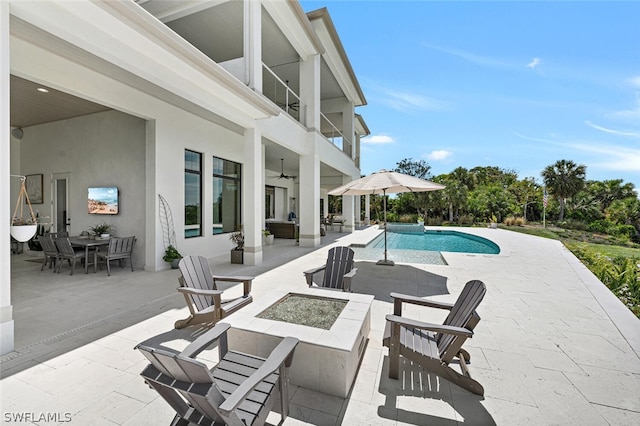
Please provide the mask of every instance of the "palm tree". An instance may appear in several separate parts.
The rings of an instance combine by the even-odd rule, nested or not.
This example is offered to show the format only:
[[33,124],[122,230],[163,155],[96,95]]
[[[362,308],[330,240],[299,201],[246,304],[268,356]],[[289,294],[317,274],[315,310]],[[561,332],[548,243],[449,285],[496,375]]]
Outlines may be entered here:
[[459,217],[460,208],[465,204],[468,196],[468,187],[462,182],[453,178],[451,174],[447,175],[435,180],[443,184],[447,187],[443,190],[445,200],[448,205],[449,222],[453,222],[455,218]]
[[623,179],[613,179],[615,180],[592,181],[587,182],[587,191],[594,196],[592,197],[600,203],[600,208],[603,213],[615,200],[623,200],[630,197],[635,197],[634,185],[631,183],[623,183]]
[[577,164],[570,160],[559,160],[554,164],[546,167],[541,173],[545,186],[549,189],[550,193],[557,198],[560,206],[559,220],[562,221],[564,217],[565,203],[567,198],[570,198],[579,192],[585,186],[586,178],[586,166]]

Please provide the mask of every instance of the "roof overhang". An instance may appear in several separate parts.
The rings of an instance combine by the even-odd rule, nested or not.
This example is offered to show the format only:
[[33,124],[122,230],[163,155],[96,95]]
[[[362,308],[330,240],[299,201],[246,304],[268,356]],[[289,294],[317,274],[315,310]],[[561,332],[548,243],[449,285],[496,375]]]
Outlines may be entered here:
[[[16,2],[12,3],[11,14],[42,33],[60,41],[58,45],[66,56],[79,61],[86,60],[87,55],[80,57],[80,52],[86,52],[97,59],[92,63],[96,68],[105,65],[103,72],[107,73],[116,68],[145,81],[153,86],[162,88],[173,96],[236,123],[248,124],[253,120],[271,117],[280,114],[281,110],[262,95],[252,90],[216,63],[183,39],[169,28],[134,2]],[[43,45],[51,41],[42,40]]]
[[322,8],[308,13],[307,15],[325,50],[323,57],[346,95],[353,102],[355,106],[362,106],[367,104],[364,94],[360,86],[334,25],[326,8]]

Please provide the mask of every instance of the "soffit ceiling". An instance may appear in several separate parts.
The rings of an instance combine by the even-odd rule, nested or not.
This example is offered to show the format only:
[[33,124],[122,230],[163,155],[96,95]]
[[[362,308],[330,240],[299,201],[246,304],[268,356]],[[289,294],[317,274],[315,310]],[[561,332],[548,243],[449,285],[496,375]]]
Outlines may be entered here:
[[[197,48],[217,62],[222,62],[243,56],[242,38],[243,2],[238,1],[208,2],[194,2],[194,7],[186,14],[183,1],[152,1],[138,0],[139,4],[179,34]],[[108,110],[109,108],[48,87],[48,93],[40,93],[36,88],[45,86],[11,75],[11,127],[26,127],[80,116]],[[264,8],[262,12],[263,19],[262,34],[263,62],[273,70],[283,81],[287,81],[292,89],[299,94],[299,58],[297,53]],[[298,175],[298,156],[284,149],[276,149],[277,144],[269,144],[265,160],[267,168],[280,171],[281,158],[285,158],[285,173]],[[345,97],[323,58],[321,64],[321,95],[323,100]],[[334,169],[322,171],[331,175],[338,174]]]
[[[152,1],[138,1],[138,3],[186,40],[215,61],[219,63],[243,57],[243,1],[230,1],[218,3],[209,3],[209,7],[186,8],[184,3],[177,1]],[[262,7],[262,61],[278,75],[282,81],[289,82],[289,87],[299,94],[299,55],[268,12]],[[324,60],[321,60],[321,96],[323,100],[344,97],[344,93]]]
[[[24,128],[34,125],[57,121],[108,110],[109,108],[39,84],[11,75],[10,80],[10,126]],[[39,91],[38,88],[48,90],[48,92]]]

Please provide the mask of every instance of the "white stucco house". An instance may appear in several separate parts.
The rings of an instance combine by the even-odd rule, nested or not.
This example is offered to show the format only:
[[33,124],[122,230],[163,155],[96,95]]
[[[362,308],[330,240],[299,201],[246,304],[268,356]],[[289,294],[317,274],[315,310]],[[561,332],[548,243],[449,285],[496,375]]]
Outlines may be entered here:
[[[365,121],[354,111],[367,103],[326,8],[305,14],[298,1],[232,0],[175,1],[157,0],[85,1],[34,1],[4,0],[0,2],[0,71],[1,185],[0,236],[5,242],[0,250],[0,321],[3,354],[13,350],[13,325],[10,283],[10,221],[21,181],[11,175],[42,177],[42,201],[33,206],[54,231],[63,229],[75,236],[101,220],[114,225],[118,236],[136,235],[134,266],[155,272],[170,267],[162,259],[167,241],[161,221],[159,194],[171,209],[177,244],[180,252],[211,257],[227,253],[232,246],[228,234],[242,225],[246,240],[244,262],[251,265],[262,262],[262,232],[267,221],[286,221],[294,214],[299,223],[299,245],[312,246],[320,244],[320,219],[328,213],[327,191],[360,176],[360,138],[369,133]],[[113,188],[117,190],[117,214],[99,215],[88,213],[88,188]],[[354,197],[344,197],[343,210],[347,232],[356,224]]]

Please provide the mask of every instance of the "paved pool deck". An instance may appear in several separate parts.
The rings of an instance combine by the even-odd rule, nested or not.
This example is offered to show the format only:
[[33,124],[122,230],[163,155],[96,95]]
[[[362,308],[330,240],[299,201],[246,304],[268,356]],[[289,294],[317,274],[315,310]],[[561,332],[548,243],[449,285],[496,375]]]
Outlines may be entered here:
[[[491,239],[501,247],[500,255],[443,254],[448,265],[398,263],[393,268],[357,259],[358,273],[353,283],[353,291],[374,295],[369,339],[353,389],[345,399],[294,386],[290,390],[290,414],[283,425],[640,425],[640,322],[560,242],[498,229],[466,228],[461,230]],[[68,268],[58,275],[44,270],[27,254],[12,256],[12,293],[16,334],[16,351],[1,358],[2,378],[0,382],[2,421],[7,424],[136,425],[168,425],[174,414],[169,406],[138,376],[147,362],[133,347],[140,342],[172,330],[174,321],[187,316],[184,301],[175,291],[178,273],[174,270],[152,273],[115,267],[110,278],[105,272],[68,275]],[[476,396],[415,366],[401,363],[401,380],[388,379],[388,350],[380,345],[385,315],[392,312],[391,291],[453,302],[467,281],[478,278],[486,283],[488,291],[478,310],[482,319],[465,346],[471,355],[470,374],[484,386],[485,397]],[[312,249],[297,247],[291,240],[281,240],[265,250],[265,263],[256,267],[230,264],[226,256],[210,260],[217,274],[256,274],[252,294],[257,299],[273,292],[286,292],[306,287],[302,271],[323,263],[328,247],[366,241],[381,231],[372,227],[349,234],[330,233],[323,240],[323,247]],[[440,323],[445,315],[433,309],[407,310],[417,319]],[[28,420],[41,415],[57,415],[56,421],[15,421],[16,415]],[[183,343],[193,338],[193,331],[186,331],[179,336]],[[280,416],[272,412],[268,422],[278,424]],[[240,293],[239,285],[226,291]]]

